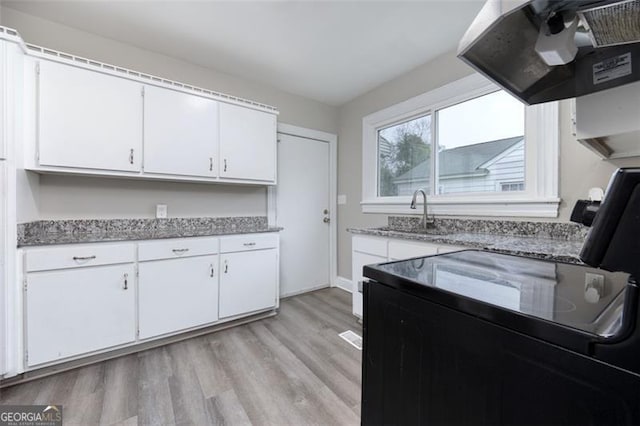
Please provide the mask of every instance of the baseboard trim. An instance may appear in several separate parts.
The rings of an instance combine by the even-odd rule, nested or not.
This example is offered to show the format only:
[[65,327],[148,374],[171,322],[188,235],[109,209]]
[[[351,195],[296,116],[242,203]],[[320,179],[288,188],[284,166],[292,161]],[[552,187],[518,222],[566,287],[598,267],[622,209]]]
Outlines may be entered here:
[[314,287],[313,287],[298,291],[288,293],[284,293],[280,295],[280,299],[282,299],[291,297],[306,293],[315,291],[326,288],[331,288],[330,284],[326,284]]
[[350,293],[352,293],[353,284],[351,280],[345,278],[340,276],[337,276],[335,280],[335,284],[337,288],[339,288]]

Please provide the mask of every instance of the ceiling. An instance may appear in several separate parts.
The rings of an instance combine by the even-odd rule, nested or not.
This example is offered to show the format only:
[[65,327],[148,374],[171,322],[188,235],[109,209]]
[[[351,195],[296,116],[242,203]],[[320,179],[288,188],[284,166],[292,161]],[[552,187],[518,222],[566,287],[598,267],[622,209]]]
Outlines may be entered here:
[[24,0],[20,1],[3,1],[3,5],[29,14],[237,76],[271,85],[285,91],[332,105],[340,105],[456,47],[459,40],[483,4],[483,0],[343,1],[156,1],[147,0],[127,1],[41,1]]

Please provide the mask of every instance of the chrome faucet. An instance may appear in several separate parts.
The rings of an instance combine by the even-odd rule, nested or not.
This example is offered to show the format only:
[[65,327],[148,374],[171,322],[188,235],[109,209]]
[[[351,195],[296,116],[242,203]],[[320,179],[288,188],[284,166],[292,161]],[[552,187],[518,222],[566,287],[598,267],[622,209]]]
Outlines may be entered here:
[[427,195],[424,189],[420,188],[413,193],[413,197],[410,206],[411,209],[416,209],[416,203],[418,194],[421,193],[424,198],[424,205],[423,203],[424,208],[422,221],[422,225],[425,230],[431,225],[435,224],[435,218],[428,218],[427,201]]

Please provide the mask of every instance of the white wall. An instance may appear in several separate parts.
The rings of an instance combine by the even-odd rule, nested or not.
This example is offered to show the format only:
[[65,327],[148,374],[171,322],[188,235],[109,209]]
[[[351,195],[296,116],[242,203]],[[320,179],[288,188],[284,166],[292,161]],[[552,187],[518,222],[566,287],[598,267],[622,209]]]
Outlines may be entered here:
[[39,209],[41,217],[49,219],[100,218],[143,218],[154,217],[156,204],[168,204],[169,217],[229,216],[266,215],[266,189],[262,186],[219,185],[110,179],[90,177],[62,176],[41,176],[40,185]]
[[[338,275],[347,278],[351,278],[351,236],[345,229],[352,227],[380,226],[386,224],[388,215],[376,214],[362,214],[360,205],[362,190],[362,117],[471,74],[473,70],[455,57],[455,52],[449,52],[407,73],[380,86],[342,106],[339,111],[338,182],[338,194],[346,194],[347,204],[338,206]],[[555,220],[568,221],[575,201],[586,196],[589,188],[596,186],[605,188],[611,175],[617,166],[640,166],[640,159],[629,159],[614,163],[602,161],[593,153],[579,144],[571,134],[570,105],[567,100],[560,103],[560,196],[562,200],[559,217]],[[542,220],[537,218],[523,218],[521,219]]]
[[[153,217],[155,203],[168,203],[170,217],[187,216],[266,215],[266,189],[261,187],[140,181],[43,175],[29,177],[32,193],[21,194],[19,218],[21,222],[39,219],[137,217]],[[3,6],[0,10],[0,24],[18,30],[26,42],[163,77],[276,106],[280,111],[279,122],[335,133],[337,129],[337,108],[297,96],[260,83],[249,81],[163,55],[75,29],[7,8]]]

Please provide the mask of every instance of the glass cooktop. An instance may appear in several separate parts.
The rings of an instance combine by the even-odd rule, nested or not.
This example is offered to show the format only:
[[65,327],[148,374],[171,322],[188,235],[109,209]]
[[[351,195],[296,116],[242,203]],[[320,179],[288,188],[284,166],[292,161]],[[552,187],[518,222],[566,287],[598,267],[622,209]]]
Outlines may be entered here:
[[580,265],[554,262],[481,251],[468,250],[447,254],[406,260],[375,265],[374,269],[419,284],[524,314],[536,317],[602,336],[612,336],[620,325],[624,298],[624,291],[629,275],[622,273],[613,273]]

